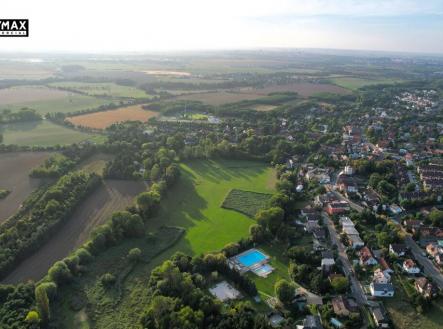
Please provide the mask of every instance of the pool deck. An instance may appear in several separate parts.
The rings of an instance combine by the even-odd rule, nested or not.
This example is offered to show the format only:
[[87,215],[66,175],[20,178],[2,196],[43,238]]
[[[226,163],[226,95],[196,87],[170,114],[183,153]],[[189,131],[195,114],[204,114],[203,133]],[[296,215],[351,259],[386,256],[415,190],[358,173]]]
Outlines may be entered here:
[[[252,248],[232,257],[228,261],[228,265],[232,268],[234,268],[243,274],[250,271],[261,277],[267,277],[271,272],[272,274],[273,268],[268,264],[270,257],[263,252],[255,248]],[[256,262],[252,263],[248,265],[241,261],[240,258],[250,255],[252,253],[260,253],[264,258]]]

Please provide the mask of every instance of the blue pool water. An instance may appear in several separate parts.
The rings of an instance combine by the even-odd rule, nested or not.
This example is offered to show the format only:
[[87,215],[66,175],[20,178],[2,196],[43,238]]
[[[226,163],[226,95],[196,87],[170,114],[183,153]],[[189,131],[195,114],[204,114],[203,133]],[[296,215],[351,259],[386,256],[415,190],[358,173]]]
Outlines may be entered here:
[[262,253],[256,250],[253,250],[253,251],[238,257],[239,262],[244,266],[247,267],[249,267],[266,259],[266,256]]

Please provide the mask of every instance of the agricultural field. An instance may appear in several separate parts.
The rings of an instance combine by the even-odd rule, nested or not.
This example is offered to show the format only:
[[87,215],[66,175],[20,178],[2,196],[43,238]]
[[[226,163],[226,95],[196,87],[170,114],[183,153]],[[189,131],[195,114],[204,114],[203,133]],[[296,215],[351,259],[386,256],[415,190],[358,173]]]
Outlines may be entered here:
[[260,193],[236,189],[232,189],[228,194],[222,204],[223,208],[237,211],[246,215],[253,218],[258,211],[266,206],[273,195],[265,193]]
[[64,113],[75,112],[83,110],[96,108],[105,104],[109,104],[111,100],[102,99],[94,97],[86,96],[43,86],[25,86],[21,87],[14,87],[0,90],[0,110],[4,109],[17,110],[24,107],[28,107],[34,109],[40,114],[60,112]]
[[67,128],[63,126],[52,123],[46,120],[35,122],[17,123],[0,125],[0,131],[3,135],[3,144],[15,144],[21,146],[44,146],[67,145],[84,141],[89,141],[99,143],[103,142],[105,136],[86,133],[76,130]]
[[56,67],[51,65],[47,65],[44,63],[38,63],[11,61],[0,61],[0,80],[18,79],[35,80],[44,79],[48,78],[53,77],[56,71]]
[[234,103],[247,100],[252,100],[264,97],[267,95],[259,95],[254,93],[244,92],[235,92],[221,91],[217,91],[217,92],[197,93],[180,96],[174,99],[181,100],[200,101],[206,104],[210,105],[217,106],[230,103]]
[[159,113],[154,111],[144,110],[141,105],[134,105],[114,110],[98,112],[76,116],[70,117],[66,119],[68,121],[77,126],[86,127],[96,129],[104,129],[110,126],[115,123],[126,121],[138,121],[147,122],[150,118],[155,117],[159,115]]
[[255,93],[262,96],[267,95],[271,93],[294,92],[304,98],[307,98],[318,93],[329,93],[343,95],[351,93],[348,90],[336,85],[330,84],[311,83],[305,82],[304,83],[300,82],[301,83],[295,83],[284,85],[280,85],[270,86],[263,88],[244,88],[245,92]]
[[330,79],[331,83],[344,88],[355,91],[362,87],[367,86],[379,84],[392,84],[396,83],[401,82],[401,80],[385,79],[368,79],[352,77],[338,77]]
[[0,176],[1,188],[11,192],[4,198],[0,199],[0,224],[15,213],[19,208],[22,203],[42,182],[41,180],[29,177],[29,174],[32,169],[44,163],[44,161],[50,157],[50,152],[18,152],[16,153],[5,153],[0,155]]
[[114,83],[98,83],[76,82],[59,82],[50,84],[50,86],[58,88],[62,88],[70,90],[91,96],[115,97],[120,98],[151,98],[151,96],[144,91],[134,87],[130,86],[126,86],[118,85]]
[[114,180],[105,180],[103,185],[99,186],[77,209],[74,213],[48,242],[34,254],[25,260],[12,272],[4,279],[2,283],[16,283],[28,280],[28,279],[39,280],[45,275],[54,262],[67,256],[72,251],[80,246],[88,239],[90,234],[95,227],[106,222],[115,211],[124,210],[127,206],[131,205],[135,196],[146,189],[146,185],[142,182],[136,181]]

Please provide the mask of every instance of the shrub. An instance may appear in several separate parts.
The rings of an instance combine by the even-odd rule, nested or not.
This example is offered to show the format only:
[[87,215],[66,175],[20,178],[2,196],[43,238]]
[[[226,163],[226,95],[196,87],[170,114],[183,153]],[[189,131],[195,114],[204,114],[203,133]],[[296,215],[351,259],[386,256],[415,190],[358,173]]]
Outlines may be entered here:
[[138,248],[134,248],[130,250],[128,254],[128,259],[133,262],[138,262],[141,258],[142,253],[140,249]]

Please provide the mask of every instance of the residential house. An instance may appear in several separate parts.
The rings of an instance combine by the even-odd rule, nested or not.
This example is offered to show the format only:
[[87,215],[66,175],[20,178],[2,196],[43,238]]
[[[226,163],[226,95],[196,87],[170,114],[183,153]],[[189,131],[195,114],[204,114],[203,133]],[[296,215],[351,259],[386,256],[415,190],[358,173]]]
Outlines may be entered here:
[[354,249],[358,249],[364,246],[364,242],[360,237],[359,235],[348,235],[349,245]]
[[419,236],[420,234],[419,243],[422,247],[426,247],[429,243],[434,243],[434,244],[438,243],[438,240],[443,240],[443,230],[439,228],[435,227],[422,227],[421,226]]
[[332,299],[332,303],[333,309],[335,314],[339,316],[349,316],[352,314],[358,314],[359,312],[358,305],[352,300],[348,299],[341,295]]
[[340,175],[337,180],[336,185],[337,189],[342,192],[345,193],[357,193],[358,191],[358,187],[353,178],[349,176],[344,175]]
[[339,200],[341,201],[333,201],[327,204],[326,211],[329,215],[343,214],[344,213],[348,212],[350,209],[349,203],[343,200]]
[[376,269],[374,272],[373,278],[373,282],[380,283],[382,284],[389,283],[391,279],[391,277],[389,273],[385,272],[381,269]]
[[428,280],[426,277],[421,277],[415,280],[415,287],[417,291],[418,292],[423,296],[426,298],[431,298],[436,296],[438,291],[436,287],[430,282]]
[[390,244],[389,247],[389,252],[394,255],[398,257],[402,257],[406,255],[407,250],[406,246],[403,244]]
[[307,315],[303,322],[303,329],[323,329],[323,327],[321,323],[321,320],[319,316]]
[[374,321],[378,328],[389,328],[389,319],[386,312],[382,306],[381,304],[371,308],[372,318],[373,316]]
[[426,252],[433,258],[435,258],[439,253],[439,251],[436,245],[432,243],[429,243],[426,247]]
[[406,259],[403,263],[403,270],[409,274],[410,274],[414,275],[420,273],[420,269],[412,259]]
[[333,252],[328,250],[323,252],[322,253],[321,267],[323,272],[325,273],[329,273],[335,264],[334,255],[333,257]]
[[390,267],[386,260],[383,257],[379,259],[379,263],[384,273],[391,274],[395,272],[390,268]]
[[422,225],[422,221],[418,220],[405,220],[403,223],[404,227],[409,231],[413,233],[418,233]]
[[361,248],[359,252],[359,262],[361,266],[370,266],[378,264],[377,260],[373,257],[373,255],[371,251],[368,247],[364,246],[366,247]]
[[394,287],[391,283],[380,283],[372,282],[370,285],[370,291],[372,296],[377,297],[393,297],[395,292]]

